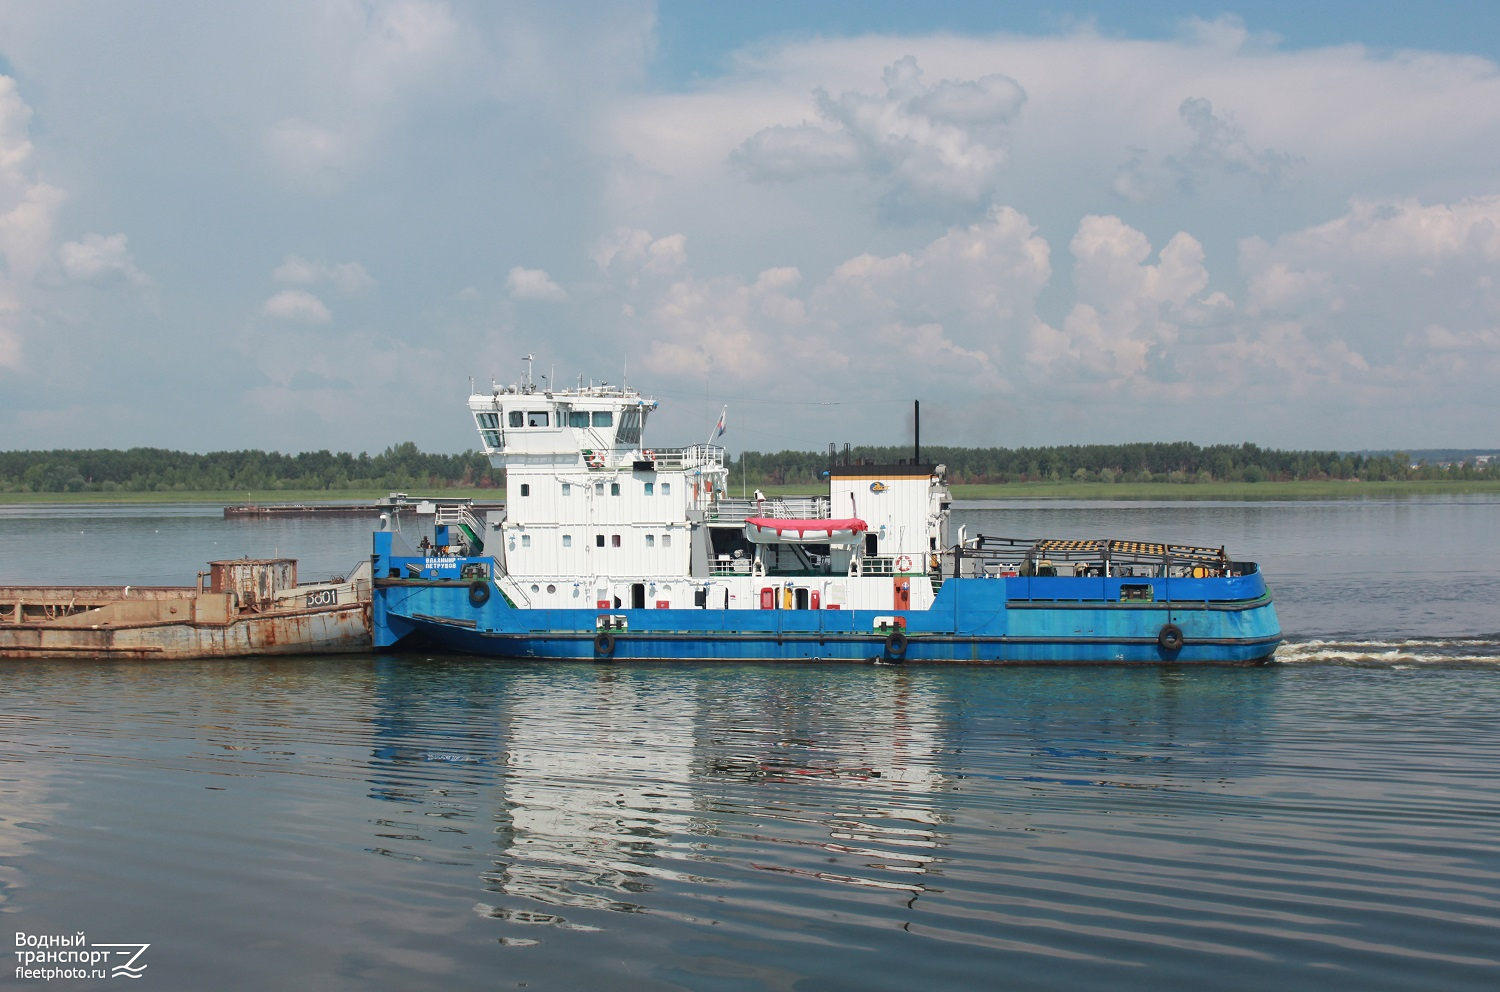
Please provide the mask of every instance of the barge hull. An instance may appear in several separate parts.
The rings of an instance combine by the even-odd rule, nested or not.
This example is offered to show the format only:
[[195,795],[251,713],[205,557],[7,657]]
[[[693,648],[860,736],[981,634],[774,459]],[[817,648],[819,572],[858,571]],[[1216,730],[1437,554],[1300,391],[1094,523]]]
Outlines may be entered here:
[[0,586],[0,660],[81,659],[132,659],[155,660],[353,652],[366,651],[372,646],[369,565],[363,562],[351,578],[298,584],[294,559],[239,560],[211,563],[211,571],[201,574],[197,587]]
[[138,659],[157,660],[299,654],[360,652],[370,650],[369,604],[363,603],[340,608],[290,615],[237,618],[222,623],[200,622],[153,622],[84,628],[39,624],[0,624],[0,660],[71,659]]

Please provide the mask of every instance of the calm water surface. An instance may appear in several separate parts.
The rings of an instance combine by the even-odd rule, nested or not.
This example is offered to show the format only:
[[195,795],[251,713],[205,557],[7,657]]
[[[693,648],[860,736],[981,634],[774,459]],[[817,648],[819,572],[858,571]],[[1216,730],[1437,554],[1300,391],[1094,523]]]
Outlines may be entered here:
[[[1500,501],[1439,499],[1381,503],[1027,504],[965,510],[970,533],[1160,537],[1217,545],[1264,563],[1290,640],[1275,665],[1252,669],[936,669],[662,665],[625,668],[399,656],[157,664],[34,663],[5,670],[0,697],[0,906],[8,933],[87,934],[90,942],[150,942],[140,989],[964,989],[979,988],[1494,989],[1500,982]],[[0,581],[187,582],[209,557],[294,553],[305,577],[345,571],[367,551],[365,521],[238,523],[177,506],[164,510],[0,510]]]

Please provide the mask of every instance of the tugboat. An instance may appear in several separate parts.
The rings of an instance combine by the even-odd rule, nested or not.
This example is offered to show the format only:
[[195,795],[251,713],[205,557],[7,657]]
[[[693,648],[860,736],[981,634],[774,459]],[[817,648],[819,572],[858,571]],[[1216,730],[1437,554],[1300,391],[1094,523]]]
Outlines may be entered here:
[[414,549],[390,520],[373,536],[373,635],[376,648],[410,645],[513,658],[610,661],[682,660],[823,662],[1248,664],[1269,661],[1282,636],[1270,594],[1256,563],[1230,559],[1224,549],[1128,540],[1013,539],[950,533],[951,498],[944,465],[833,465],[826,495],[730,498],[724,448],[710,442],[679,448],[649,448],[644,429],[658,402],[622,385],[539,390],[528,374],[520,383],[471,394],[468,407],[486,453],[507,474],[507,504],[480,517],[463,508],[435,515],[431,542]]

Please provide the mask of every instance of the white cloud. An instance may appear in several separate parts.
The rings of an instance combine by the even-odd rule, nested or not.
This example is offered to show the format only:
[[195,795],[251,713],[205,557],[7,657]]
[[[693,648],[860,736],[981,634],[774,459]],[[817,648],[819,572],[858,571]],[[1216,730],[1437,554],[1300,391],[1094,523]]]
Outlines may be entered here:
[[655,238],[646,230],[620,228],[596,241],[591,256],[600,269],[627,268],[657,275],[667,275],[681,268],[686,263],[686,237],[682,233]]
[[[1012,389],[1003,356],[1019,348],[1036,320],[1034,302],[1051,275],[1048,248],[1023,214],[998,207],[980,223],[952,229],[915,253],[855,256],[836,266],[825,280],[808,286],[800,269],[786,265],[763,270],[750,282],[731,276],[679,278],[666,285],[625,283],[646,294],[643,305],[633,309],[652,342],[646,364],[657,375],[700,381],[705,376],[771,392],[814,395],[833,386],[838,391],[883,383],[911,389],[917,381],[941,381],[954,399],[971,399]],[[635,244],[655,244],[644,231]],[[856,381],[828,377],[857,372]]]
[[26,167],[33,150],[29,135],[29,127],[33,111],[21,98],[14,79],[7,76],[0,76],[0,171],[10,181],[14,171]]
[[[539,329],[579,371],[628,349],[633,382],[702,393],[705,371],[755,396],[942,395],[985,442],[1061,441],[1175,432],[1323,444],[1410,443],[1400,430],[1489,432],[1500,314],[1486,162],[1500,161],[1500,74],[1491,60],[1433,52],[1372,53],[1356,45],[1288,50],[1231,19],[1191,23],[1178,37],[1148,42],[1082,27],[1044,36],[878,35],[759,40],[681,86],[658,84],[653,4],[344,0],[306,5],[207,5],[168,0],[150,16],[106,4],[81,21],[67,5],[0,5],[4,59],[34,85],[35,121],[10,80],[0,81],[0,364],[107,391],[122,365],[150,380],[146,338],[195,357],[247,394],[255,365],[218,358],[200,315],[234,311],[246,255],[296,246],[311,253],[275,260],[251,329],[278,342],[275,402],[320,390],[330,400],[312,427],[277,420],[295,444],[368,443],[368,423],[336,416],[360,405],[299,373],[345,374],[313,360],[345,317],[342,293],[370,292],[381,270],[381,306],[361,312],[357,339],[385,347],[346,378],[349,389],[376,389],[417,373],[388,358],[404,330],[419,325],[434,354],[463,355],[468,372],[489,376],[538,345],[501,327],[515,314],[503,297],[562,298],[581,321],[567,335]],[[413,437],[447,444],[451,411],[413,411]],[[552,260],[487,292],[493,257]],[[768,408],[762,427],[785,434],[792,413]],[[25,390],[1,389],[0,421],[19,403]],[[828,429],[873,436],[853,413]],[[188,439],[188,418],[162,414],[158,423]],[[55,176],[79,176],[66,212]],[[143,267],[161,292],[129,293]],[[561,321],[560,306],[530,316]]]
[[271,297],[262,305],[262,313],[280,319],[315,324],[328,323],[332,318],[331,313],[318,297],[304,290],[282,290]]
[[16,369],[22,365],[22,345],[18,328],[20,307],[11,288],[0,281],[0,369]]
[[309,286],[329,283],[342,292],[349,294],[372,288],[376,283],[360,263],[354,262],[331,264],[320,261],[310,261],[295,255],[288,255],[272,273],[272,279],[277,282]]
[[1151,245],[1144,235],[1114,216],[1085,216],[1069,246],[1075,261],[1073,272],[1076,300],[1059,330],[1039,324],[1033,332],[1028,358],[1053,378],[1122,382],[1152,375],[1170,375],[1167,351],[1177,342],[1185,307],[1209,283],[1202,246],[1188,234],[1178,232],[1160,252],[1158,265],[1150,265]]
[[107,237],[91,232],[80,241],[64,243],[58,250],[59,261],[68,277],[77,281],[94,281],[111,274],[118,274],[138,286],[149,282],[148,277],[137,268],[128,249],[127,237],[122,232]]
[[1296,381],[1331,377],[1360,384],[1367,398],[1381,395],[1386,403],[1401,404],[1421,395],[1427,403],[1492,394],[1495,377],[1500,375],[1500,353],[1494,348],[1500,329],[1500,297],[1495,280],[1496,263],[1500,261],[1500,195],[1488,195],[1447,203],[1423,204],[1415,200],[1355,201],[1343,216],[1269,241],[1248,237],[1241,244],[1241,265],[1247,280],[1246,317],[1294,332],[1298,343]]
[[369,140],[368,129],[365,125],[352,125],[341,131],[298,118],[287,118],[270,125],[265,129],[264,144],[267,157],[291,179],[315,189],[335,190],[344,184],[364,151],[363,145]]
[[944,80],[931,87],[921,81],[922,72],[915,57],[907,56],[887,67],[883,75],[884,95],[847,91],[835,98],[819,88],[815,101],[821,124],[781,125],[763,129],[746,140],[733,156],[754,180],[790,181],[812,175],[862,171],[887,183],[888,193],[897,199],[937,197],[972,202],[989,193],[1008,158],[1006,144],[1009,128],[1025,103],[1026,93],[1012,77],[991,73],[972,80]]
[[367,166],[375,143],[403,115],[403,98],[423,89],[453,67],[464,65],[461,27],[450,6],[440,0],[337,0],[309,10],[303,29],[317,57],[300,64],[308,85],[318,96],[304,100],[299,112],[280,117],[263,128],[263,143],[267,156],[291,182],[325,193],[340,189]]
[[366,102],[375,103],[386,101],[401,88],[423,78],[452,53],[461,28],[450,6],[440,0],[393,0],[385,3],[343,4],[335,6],[346,26],[354,31],[358,41],[350,54],[349,75],[351,91]]
[[1286,170],[1294,164],[1293,156],[1270,149],[1255,149],[1250,145],[1244,129],[1229,115],[1215,115],[1211,102],[1201,97],[1187,97],[1179,108],[1179,116],[1195,135],[1193,142],[1185,149],[1166,158],[1167,165],[1177,173],[1180,182],[1190,187],[1205,174],[1217,172],[1230,175],[1248,174],[1267,187],[1275,187],[1281,184]]
[[22,329],[34,315],[34,279],[51,260],[54,222],[67,194],[38,178],[32,164],[33,146],[28,135],[33,110],[22,100],[14,79],[0,75],[0,256],[6,265],[0,275],[0,369],[16,369],[22,366],[24,355]]
[[64,191],[41,180],[36,174],[32,164],[33,146],[28,134],[33,111],[21,98],[14,79],[0,75],[0,255],[4,258],[9,278],[24,282],[33,277],[51,259],[54,224],[57,212],[66,198]]
[[526,268],[517,266],[511,269],[507,277],[506,284],[511,297],[515,299],[545,301],[561,301],[566,299],[566,292],[543,270]]

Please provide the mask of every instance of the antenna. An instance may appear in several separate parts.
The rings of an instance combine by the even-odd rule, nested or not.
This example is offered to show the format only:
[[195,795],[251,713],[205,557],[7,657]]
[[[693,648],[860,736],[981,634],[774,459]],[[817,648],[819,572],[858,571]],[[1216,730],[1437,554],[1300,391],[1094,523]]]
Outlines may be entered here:
[[622,374],[622,381],[621,386],[622,390],[626,388],[628,380],[628,350],[624,355]]
[[533,384],[532,367],[534,360],[534,355],[529,353],[522,358],[526,365],[526,370],[524,384],[529,392]]

